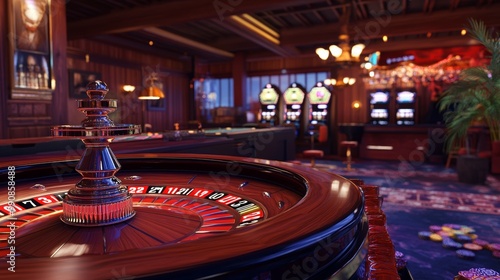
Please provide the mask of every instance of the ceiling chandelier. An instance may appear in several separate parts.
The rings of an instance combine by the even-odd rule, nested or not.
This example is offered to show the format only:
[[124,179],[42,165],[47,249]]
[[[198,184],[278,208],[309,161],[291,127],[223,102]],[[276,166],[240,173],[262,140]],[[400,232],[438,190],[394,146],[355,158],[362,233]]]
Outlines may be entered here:
[[[345,68],[355,63],[360,63],[360,56],[365,46],[364,44],[356,44],[350,48],[349,41],[349,37],[345,31],[347,30],[347,24],[342,27],[343,32],[339,37],[340,41],[339,45],[332,45],[329,47],[329,51],[323,48],[317,48],[316,53],[322,60],[326,61],[330,54],[335,58],[334,63],[331,65],[334,67]],[[352,85],[356,82],[356,78],[347,76],[342,77],[332,78],[325,80],[325,84],[328,84],[334,86],[345,86]],[[336,74],[338,72],[336,68],[335,70]]]
[[[366,45],[359,43],[351,46],[349,42],[348,27],[350,16],[346,6],[344,6],[344,14],[341,20],[341,25],[338,45],[333,44],[329,46],[328,50],[321,47],[316,49],[316,53],[322,61],[327,61],[330,55],[331,54],[334,59],[332,62],[332,66],[336,68],[345,68],[355,63],[360,63],[360,56]],[[338,77],[325,80],[325,83],[338,86],[349,85],[353,85],[357,80],[353,77]]]
[[335,58],[335,62],[342,64],[351,64],[360,61],[360,56],[362,52],[366,45],[360,43],[355,45],[351,48],[349,44],[349,37],[347,33],[343,33],[339,37],[340,42],[339,45],[330,45],[329,50],[322,48],[316,48],[316,54],[323,60],[327,60],[330,53]]

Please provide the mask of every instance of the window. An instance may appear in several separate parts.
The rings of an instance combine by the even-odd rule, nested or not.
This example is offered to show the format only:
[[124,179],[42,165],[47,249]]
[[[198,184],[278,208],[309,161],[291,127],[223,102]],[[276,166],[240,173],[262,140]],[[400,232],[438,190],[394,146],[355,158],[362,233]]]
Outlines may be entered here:
[[217,107],[234,107],[234,101],[233,78],[223,78],[221,79],[210,79],[198,80],[194,82],[195,92],[196,98],[208,107],[204,109],[209,109]]

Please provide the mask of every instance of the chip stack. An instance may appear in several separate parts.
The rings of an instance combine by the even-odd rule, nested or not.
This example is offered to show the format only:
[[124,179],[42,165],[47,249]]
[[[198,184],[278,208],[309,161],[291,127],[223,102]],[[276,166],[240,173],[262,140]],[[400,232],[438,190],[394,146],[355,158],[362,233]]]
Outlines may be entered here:
[[499,280],[500,278],[500,273],[494,270],[485,268],[472,268],[466,271],[460,271],[454,278],[454,280]]
[[381,208],[382,201],[381,201],[378,186],[365,185],[358,183],[358,184],[364,192],[365,202],[365,211],[368,221],[368,257],[366,263],[366,276],[363,278],[368,280],[375,279],[392,279],[396,280],[401,278],[398,273],[398,267],[402,267],[407,264],[401,259],[397,261],[396,255],[401,257],[401,253],[397,254],[386,228],[386,217]]

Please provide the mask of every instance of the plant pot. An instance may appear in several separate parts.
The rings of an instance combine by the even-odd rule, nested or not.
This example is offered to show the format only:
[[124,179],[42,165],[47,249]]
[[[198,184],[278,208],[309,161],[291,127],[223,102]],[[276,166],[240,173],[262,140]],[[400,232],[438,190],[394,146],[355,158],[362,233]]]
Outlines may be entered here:
[[500,156],[500,141],[493,141],[491,147],[492,145],[492,156]]
[[461,182],[471,184],[484,184],[486,180],[487,176],[489,172],[489,158],[483,158],[473,155],[462,155],[457,158],[457,168],[458,180]]

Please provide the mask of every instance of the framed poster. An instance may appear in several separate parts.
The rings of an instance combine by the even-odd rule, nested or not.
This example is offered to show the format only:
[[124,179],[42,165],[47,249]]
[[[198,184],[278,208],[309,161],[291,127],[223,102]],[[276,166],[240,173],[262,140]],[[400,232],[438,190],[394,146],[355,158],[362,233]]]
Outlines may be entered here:
[[146,100],[147,102],[148,111],[166,111],[166,103],[165,98],[160,98],[162,99],[154,100]]
[[52,62],[50,24],[50,0],[10,0],[9,2],[11,11],[10,16],[10,36],[12,76],[12,92],[11,97],[14,99],[44,99],[48,100],[52,99]]
[[88,99],[88,96],[86,94],[86,89],[88,84],[96,80],[101,80],[101,74],[96,72],[76,70],[70,68],[69,73],[69,94],[70,98],[81,99]]

